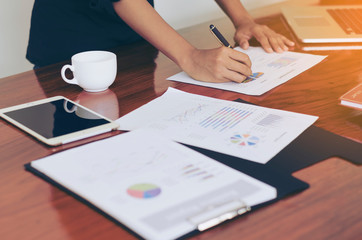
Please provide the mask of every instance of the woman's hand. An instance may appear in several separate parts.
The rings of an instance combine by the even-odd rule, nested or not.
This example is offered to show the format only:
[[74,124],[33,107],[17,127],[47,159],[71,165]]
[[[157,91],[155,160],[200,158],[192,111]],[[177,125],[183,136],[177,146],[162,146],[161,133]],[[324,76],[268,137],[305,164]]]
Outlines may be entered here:
[[294,42],[288,39],[282,35],[275,32],[267,26],[258,24],[253,21],[249,21],[236,27],[236,31],[234,37],[235,42],[244,49],[247,49],[249,46],[249,41],[253,36],[258,41],[266,52],[270,53],[274,51],[280,53],[284,51],[288,51],[289,47],[294,47]]
[[229,82],[231,81],[239,83],[246,79],[246,77],[252,74],[251,67],[251,62],[247,54],[225,47],[220,47],[215,49],[194,49],[190,53],[188,58],[181,64],[181,68],[193,78],[197,80],[208,82]]
[[248,76],[252,74],[250,67],[251,63],[249,57],[243,53],[230,48],[222,47],[214,49],[201,50],[194,47],[185,39],[166,23],[147,1],[143,0],[121,0],[113,3],[114,8],[119,17],[125,21],[130,27],[182,68],[187,73],[195,79],[208,82],[242,82]]

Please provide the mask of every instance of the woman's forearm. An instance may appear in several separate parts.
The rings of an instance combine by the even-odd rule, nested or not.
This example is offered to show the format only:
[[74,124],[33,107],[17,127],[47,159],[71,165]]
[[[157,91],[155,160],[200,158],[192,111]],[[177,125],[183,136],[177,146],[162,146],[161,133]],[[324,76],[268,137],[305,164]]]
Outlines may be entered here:
[[241,25],[250,22],[254,22],[253,18],[251,17],[240,1],[241,0],[216,0],[216,2],[225,13],[230,19],[236,28]]
[[114,3],[114,8],[117,14],[135,31],[177,64],[182,67],[186,62],[188,57],[195,48],[175,31],[172,27],[168,25],[146,0],[122,0]]
[[266,52],[281,52],[289,50],[289,47],[294,47],[294,42],[279,34],[274,31],[265,25],[260,25],[256,23],[243,6],[240,0],[215,0],[218,4],[228,16],[234,24],[236,31],[234,37],[235,42],[244,49],[247,49],[249,46],[249,41],[253,36],[259,42]]
[[243,53],[229,48],[223,47],[212,49],[198,49],[194,47],[165,22],[161,17],[146,0],[123,0],[113,3],[115,10],[120,17],[135,31],[177,64],[187,73],[193,78],[201,81],[214,82],[229,82],[227,81],[241,82],[251,74],[251,65],[249,57]]

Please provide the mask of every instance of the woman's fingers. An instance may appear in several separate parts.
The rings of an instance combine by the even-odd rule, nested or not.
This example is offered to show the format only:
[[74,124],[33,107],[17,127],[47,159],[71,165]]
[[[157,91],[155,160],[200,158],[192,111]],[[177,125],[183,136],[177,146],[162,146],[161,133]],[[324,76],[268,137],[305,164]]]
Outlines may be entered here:
[[278,34],[268,27],[264,25],[254,24],[250,24],[248,25],[240,26],[237,30],[235,35],[235,39],[240,46],[244,49],[247,49],[249,46],[248,40],[253,36],[259,42],[265,51],[269,53],[276,52],[280,53],[286,51],[288,51],[290,47],[294,46],[294,42],[288,39],[282,35]]
[[189,75],[196,79],[201,81],[212,82],[227,82],[231,81],[240,83],[245,80],[247,76],[251,75],[251,62],[249,57],[245,54],[236,50],[224,47],[221,47],[216,49],[200,50],[196,50],[196,53],[190,58],[193,62],[191,69],[184,69]]

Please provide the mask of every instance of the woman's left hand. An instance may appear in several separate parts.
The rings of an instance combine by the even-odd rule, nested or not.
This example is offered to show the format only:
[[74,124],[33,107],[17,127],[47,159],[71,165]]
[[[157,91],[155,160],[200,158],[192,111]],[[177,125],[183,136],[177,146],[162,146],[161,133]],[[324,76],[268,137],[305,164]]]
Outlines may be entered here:
[[258,41],[266,52],[270,53],[275,51],[279,53],[290,50],[289,48],[294,46],[294,42],[288,39],[282,35],[275,32],[267,26],[258,24],[252,21],[245,23],[236,27],[236,31],[234,37],[235,42],[244,49],[247,49],[249,46],[249,41],[253,36]]

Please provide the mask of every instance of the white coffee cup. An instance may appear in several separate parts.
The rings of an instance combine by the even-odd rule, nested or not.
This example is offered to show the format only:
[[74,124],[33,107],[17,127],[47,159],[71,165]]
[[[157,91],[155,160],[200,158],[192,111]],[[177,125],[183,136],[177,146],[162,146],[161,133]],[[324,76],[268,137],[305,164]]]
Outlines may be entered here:
[[[61,70],[61,75],[64,81],[70,84],[75,84],[81,86],[85,91],[92,92],[97,92],[106,90],[114,81],[116,76],[117,70],[117,61],[116,56],[114,53],[106,51],[86,51],[73,55],[71,59],[71,65],[68,64],[63,66]],[[68,79],[65,75],[66,69],[70,69],[73,73],[73,79]]]

